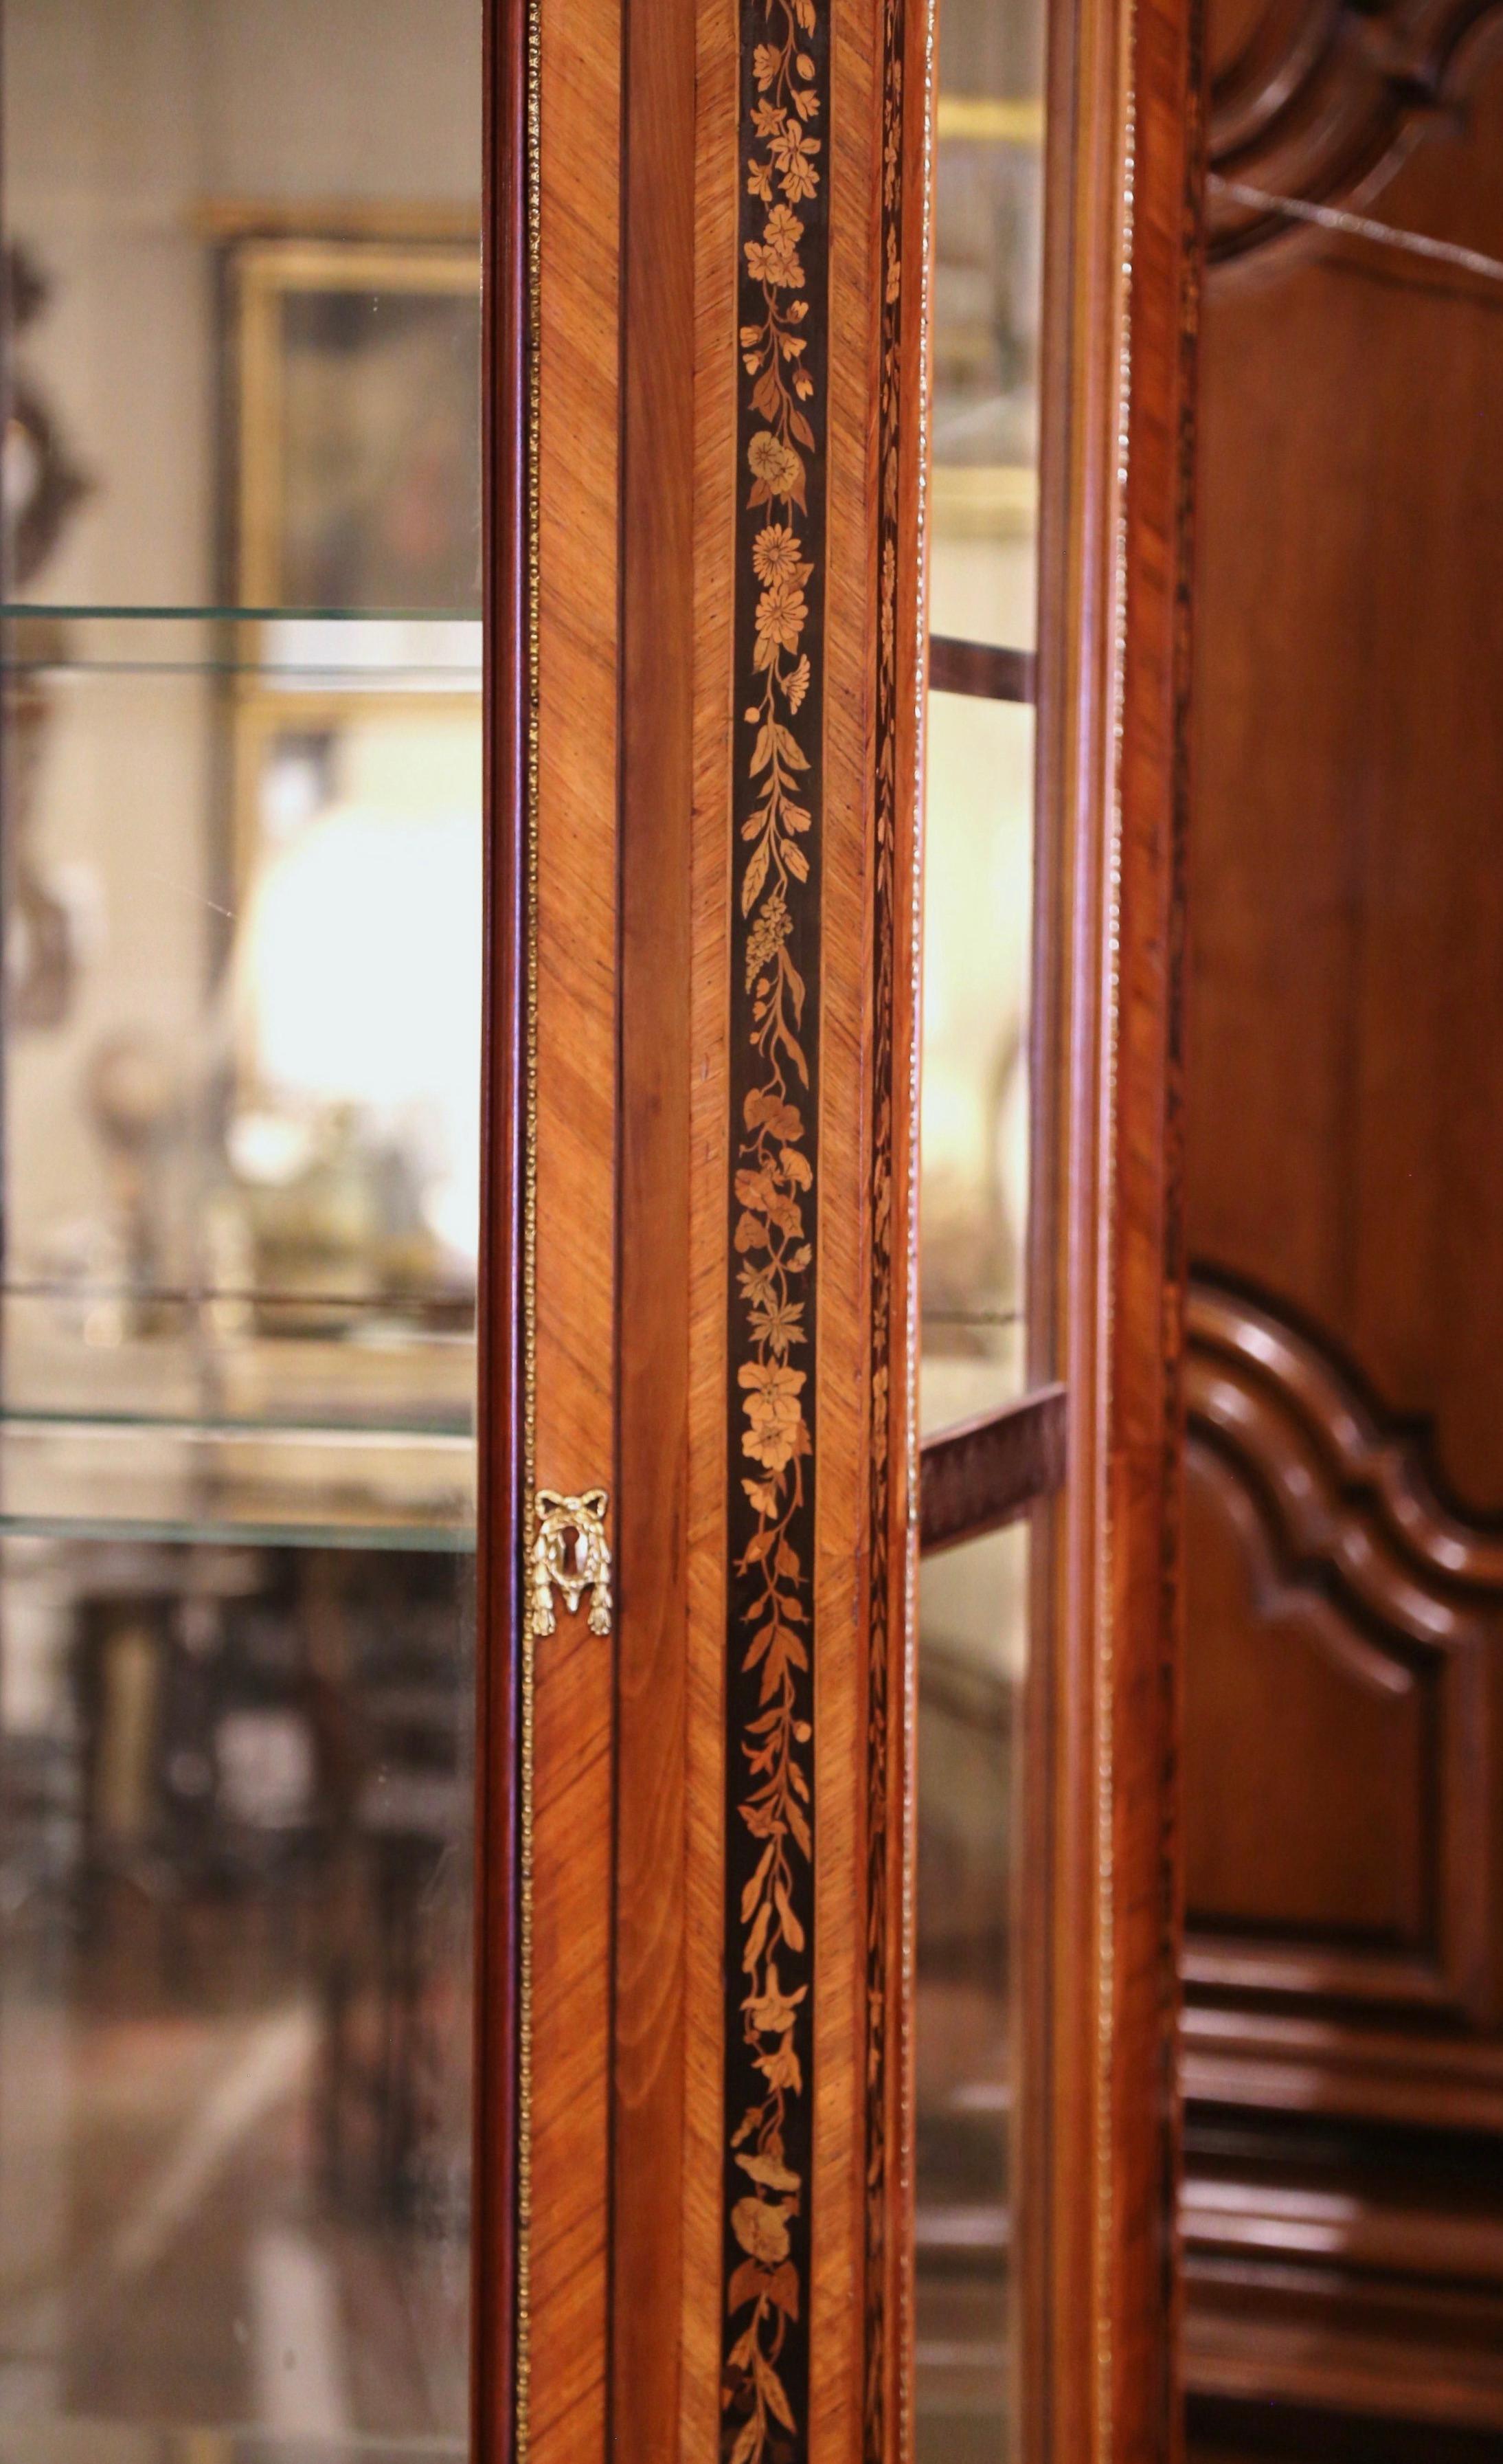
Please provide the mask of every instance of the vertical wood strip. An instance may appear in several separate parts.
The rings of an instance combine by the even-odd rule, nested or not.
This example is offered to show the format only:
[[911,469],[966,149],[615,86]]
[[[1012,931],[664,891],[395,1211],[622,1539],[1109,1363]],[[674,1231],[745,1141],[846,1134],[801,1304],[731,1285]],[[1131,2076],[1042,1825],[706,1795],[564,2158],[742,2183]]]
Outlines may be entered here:
[[861,2414],[866,1972],[865,1743],[868,1533],[870,1154],[874,1133],[870,1046],[878,549],[876,474],[881,120],[879,0],[831,0],[828,581],[825,634],[824,809],[822,861],[817,1376],[820,1410],[815,1621],[817,1897],[810,2335],[816,2361],[808,2419],[810,2464],[855,2464]]
[[1114,2464],[1173,2464],[1184,2440],[1176,2345],[1178,2277],[1175,2221],[1179,2163],[1175,2043],[1177,1963],[1181,1922],[1175,1788],[1181,1603],[1185,1255],[1182,1053],[1194,341],[1202,180],[1198,13],[1184,0],[1136,0],[1133,16],[1134,171],[1121,766],[1120,952],[1112,1341],[1111,1614],[1115,1630],[1111,1828],[1116,1891],[1111,2013],[1111,2452]]
[[[564,1494],[614,1484],[618,602],[618,303],[621,26],[618,0],[540,0],[541,107],[538,702],[535,1480]],[[592,2464],[605,2455],[612,1843],[612,1644],[562,1611],[555,1633],[536,1639],[535,1684],[528,2453],[535,2464]]]
[[1029,1865],[1046,1886],[1049,1922],[1024,1934],[1026,2039],[1019,2225],[1025,2457],[1155,2464],[1179,2453],[1173,2327],[1175,1859],[1172,1793],[1178,1533],[1177,1067],[1180,902],[1175,855],[1188,421],[1187,342],[1197,110],[1188,0],[1078,0],[1051,21],[1038,668],[1040,848],[1036,992],[1049,1067],[1035,1115],[1033,1368],[1066,1386],[1068,1481],[1056,1511],[1039,1520],[1035,1613],[1050,1623],[1030,1669],[1025,1758]]
[[665,2464],[681,2402],[681,2308],[686,2211],[686,1928],[693,653],[694,0],[627,0],[622,473],[621,473],[621,949],[617,1875],[611,2447],[614,2464]]

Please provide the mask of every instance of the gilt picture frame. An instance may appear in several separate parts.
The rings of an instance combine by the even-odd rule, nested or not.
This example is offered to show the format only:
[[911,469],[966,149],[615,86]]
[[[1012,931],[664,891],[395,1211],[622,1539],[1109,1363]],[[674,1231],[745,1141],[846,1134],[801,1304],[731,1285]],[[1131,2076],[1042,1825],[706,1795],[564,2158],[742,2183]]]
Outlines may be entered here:
[[325,236],[248,236],[229,250],[233,450],[236,457],[234,579],[237,605],[352,614],[480,615],[479,462],[480,445],[480,265],[475,247],[456,241]]

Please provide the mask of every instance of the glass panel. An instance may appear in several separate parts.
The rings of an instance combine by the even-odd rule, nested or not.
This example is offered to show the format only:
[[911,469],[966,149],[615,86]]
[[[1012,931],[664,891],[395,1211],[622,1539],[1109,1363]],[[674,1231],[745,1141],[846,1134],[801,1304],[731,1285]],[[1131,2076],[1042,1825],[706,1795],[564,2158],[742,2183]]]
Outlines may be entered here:
[[[918,1823],[917,2454],[920,2464],[1003,2464],[1014,2448],[1016,2369],[1010,2317],[1013,2043],[1015,1754],[1027,1648],[1029,1528],[1019,1525],[924,1560],[920,1583]],[[1029,1209],[1030,1001],[1035,817],[1033,709],[1025,705],[935,690],[928,700],[924,866],[924,994],[921,1084],[921,1428],[924,1435],[1018,1399],[1027,1378],[1025,1257]],[[948,0],[942,13],[936,194],[930,619],[934,634],[1028,651],[1035,642],[1038,336],[1040,318],[1044,13],[1038,0]]]
[[5,234],[11,278],[0,770],[5,866],[4,1240],[0,1331],[0,2444],[9,2464],[372,2464],[465,2456],[467,2440],[474,1432],[481,947],[479,0],[3,0]]
[[230,596],[297,605],[478,608],[480,0],[6,0],[4,151],[7,238],[19,256],[14,300],[16,383],[7,501],[21,507],[7,586],[11,596],[78,603],[199,605]]
[[1034,643],[1041,250],[1044,11],[1037,0],[949,0],[941,14],[935,211],[933,473],[930,519],[930,616],[935,632],[1028,649]]
[[[1028,1015],[1034,832],[1034,718],[1028,706],[935,691],[929,698],[925,860],[925,975],[922,1095],[922,1425],[926,1431],[1017,1399],[1028,1356],[1023,1318],[1029,1148]],[[942,11],[935,235],[935,315],[930,619],[934,634],[1028,650],[1035,641],[1038,345],[1041,271],[1043,11],[1037,0],[955,0]]]
[[[307,1294],[304,1333],[316,1333],[320,1307],[367,1306],[366,1336],[389,1343],[396,1325],[470,1320],[477,1240],[482,740],[476,626],[234,624],[150,616],[11,623],[2,637],[29,654],[7,673],[11,901],[11,1037],[6,1076],[10,1287],[58,1297],[54,1336],[67,1326],[66,1295],[125,1294],[115,1347],[170,1331],[161,1314],[176,1294],[214,1294],[217,1336],[263,1328],[267,1307]],[[0,1378],[31,1374],[8,1354]]]
[[924,897],[921,1231],[922,1292],[921,1426],[926,1432],[1014,1399],[1023,1390],[1026,1361],[1023,1316],[1029,1156],[1028,999],[1032,919],[1034,715],[1025,706],[936,693],[929,695]]
[[1027,1647],[1029,1529],[1021,1524],[924,1561],[920,1576],[917,2076],[917,2453],[920,2464],[1002,2464],[1012,2451],[1013,2383],[1009,2283],[1011,2238],[1010,2129],[1014,2076],[1012,1991],[1016,1744]]

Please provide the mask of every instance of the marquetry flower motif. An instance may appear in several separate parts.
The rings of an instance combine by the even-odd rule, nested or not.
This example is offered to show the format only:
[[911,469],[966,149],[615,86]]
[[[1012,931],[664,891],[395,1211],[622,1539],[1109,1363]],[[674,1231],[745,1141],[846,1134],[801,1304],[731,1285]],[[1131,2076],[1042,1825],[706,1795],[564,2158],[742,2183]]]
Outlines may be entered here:
[[776,497],[787,499],[801,495],[803,477],[803,465],[797,454],[773,433],[764,432],[753,436],[748,450],[748,461],[756,484],[751,499],[752,503],[766,502]]
[[[742,1436],[743,1451],[773,1475],[782,1472],[799,1452],[808,1452],[807,1433],[799,1398],[806,1382],[805,1374],[774,1362],[757,1360],[741,1363],[737,1381],[748,1393],[745,1408],[750,1424]],[[779,1300],[772,1305],[781,1311],[788,1306]]]
[[785,2209],[750,2195],[738,2202],[731,2211],[731,2227],[741,2247],[752,2257],[769,2267],[774,2267],[789,2256],[790,2241]]
[[769,524],[759,532],[752,545],[752,566],[758,580],[767,584],[807,580],[813,568],[802,561],[800,543],[792,530],[783,524]]
[[[759,597],[755,620],[756,639],[755,663],[759,669],[770,666],[779,650],[796,650],[809,614],[803,591],[793,581],[780,578],[772,581]],[[796,570],[807,575],[810,568],[804,565]]]
[[741,2255],[728,2279],[722,2464],[773,2464],[801,2437],[783,2350],[803,2296],[795,2224],[806,2213],[807,2186],[790,2150],[790,2123],[807,2090],[798,2032],[809,1991],[805,1922],[812,1853],[811,1569],[799,1538],[813,1450],[808,1369],[799,1366],[814,1250],[810,1062],[804,1047],[806,985],[795,959],[800,899],[810,879],[812,743],[803,713],[815,677],[808,642],[815,564],[802,537],[817,433],[810,418],[808,209],[822,181],[816,0],[762,0],[763,38],[753,45],[747,129],[742,324],[737,338],[753,428],[747,446],[748,513],[764,513],[748,544],[756,591],[745,658],[744,778],[749,785],[737,897],[744,984],[751,1002],[752,1082],[742,1104],[734,1174],[739,1345],[735,1373],[750,1535],[737,1560],[741,1667],[755,1701],[740,1738],[739,1818],[755,1857],[739,1903],[740,2022],[748,2070],[761,2084],[731,2123],[730,2153],[742,2189],[729,2206],[730,2237]]

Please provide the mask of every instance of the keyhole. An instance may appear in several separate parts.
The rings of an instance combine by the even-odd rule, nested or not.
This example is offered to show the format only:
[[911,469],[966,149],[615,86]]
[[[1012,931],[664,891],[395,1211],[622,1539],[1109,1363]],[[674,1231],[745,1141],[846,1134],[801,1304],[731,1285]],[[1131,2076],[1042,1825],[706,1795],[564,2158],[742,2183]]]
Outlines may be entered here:
[[565,1526],[564,1540],[575,1582],[582,1585],[586,1574],[588,1559],[588,1547],[584,1532],[576,1525]]

